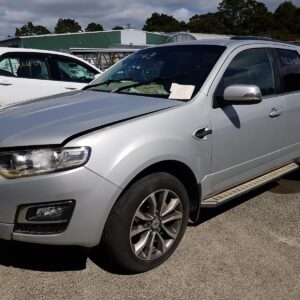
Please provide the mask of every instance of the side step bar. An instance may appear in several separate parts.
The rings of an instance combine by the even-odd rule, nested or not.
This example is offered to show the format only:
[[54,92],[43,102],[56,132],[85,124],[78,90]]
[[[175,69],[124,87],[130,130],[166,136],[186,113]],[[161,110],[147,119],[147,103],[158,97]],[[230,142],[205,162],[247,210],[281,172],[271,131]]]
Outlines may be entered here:
[[216,207],[234,198],[242,195],[269,182],[279,178],[286,174],[298,169],[299,165],[296,163],[292,163],[287,165],[268,173],[246,182],[242,184],[211,197],[203,200],[200,207]]

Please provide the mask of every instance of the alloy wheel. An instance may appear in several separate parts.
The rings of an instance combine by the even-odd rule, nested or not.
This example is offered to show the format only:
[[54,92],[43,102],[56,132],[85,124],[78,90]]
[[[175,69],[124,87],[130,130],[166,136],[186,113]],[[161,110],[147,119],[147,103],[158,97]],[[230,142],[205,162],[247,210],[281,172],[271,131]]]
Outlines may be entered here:
[[183,214],[183,210],[181,201],[177,194],[172,191],[164,188],[163,190],[159,190],[152,193],[146,197],[136,211],[131,222],[130,237],[131,248],[137,257],[144,260],[153,260],[165,254],[175,241],[181,229]]

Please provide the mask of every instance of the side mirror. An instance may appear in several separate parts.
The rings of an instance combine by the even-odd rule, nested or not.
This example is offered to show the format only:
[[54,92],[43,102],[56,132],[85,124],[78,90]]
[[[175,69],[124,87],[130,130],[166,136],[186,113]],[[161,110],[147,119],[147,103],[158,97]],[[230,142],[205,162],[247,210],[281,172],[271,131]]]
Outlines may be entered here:
[[254,85],[231,85],[225,89],[223,96],[223,99],[224,103],[229,104],[235,104],[239,105],[246,104],[253,104],[258,103],[262,101],[262,94],[259,87]]

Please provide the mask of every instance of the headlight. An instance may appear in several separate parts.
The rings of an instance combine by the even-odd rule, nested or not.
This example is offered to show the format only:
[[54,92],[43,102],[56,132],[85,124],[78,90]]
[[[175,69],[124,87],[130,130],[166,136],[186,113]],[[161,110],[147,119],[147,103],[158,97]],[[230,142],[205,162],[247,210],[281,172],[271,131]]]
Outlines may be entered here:
[[67,170],[73,169],[84,165],[88,161],[90,154],[90,147],[81,147],[81,148],[43,149],[38,149],[14,151],[0,152],[0,175],[8,179],[45,174]]

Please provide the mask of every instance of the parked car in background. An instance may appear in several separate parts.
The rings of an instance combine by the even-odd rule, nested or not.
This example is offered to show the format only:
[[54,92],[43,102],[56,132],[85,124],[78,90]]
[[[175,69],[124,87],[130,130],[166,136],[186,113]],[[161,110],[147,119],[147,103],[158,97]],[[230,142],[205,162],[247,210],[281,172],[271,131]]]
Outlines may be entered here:
[[87,84],[94,80],[96,75],[102,73],[99,69],[85,61],[72,55],[57,52],[40,50],[12,48],[0,48],[0,103],[1,107],[12,104],[16,102],[57,94],[83,88]]
[[188,220],[197,224],[202,207],[213,208],[300,167],[300,56],[299,47],[278,42],[236,39],[198,41],[170,44],[141,50],[113,66],[83,90],[14,105],[0,111],[0,238],[26,242],[59,245],[78,245],[86,247],[101,245],[109,257],[122,268],[134,272],[148,271],[164,262],[175,250],[184,234]]

